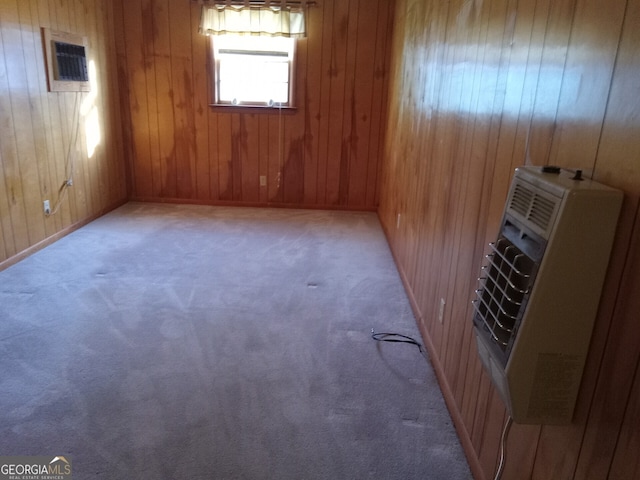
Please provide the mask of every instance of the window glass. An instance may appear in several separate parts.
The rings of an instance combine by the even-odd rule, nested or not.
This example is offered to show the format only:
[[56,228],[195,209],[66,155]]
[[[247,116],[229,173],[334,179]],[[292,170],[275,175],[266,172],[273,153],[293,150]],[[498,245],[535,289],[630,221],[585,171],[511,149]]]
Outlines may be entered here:
[[248,37],[223,35],[212,37],[215,65],[215,103],[224,105],[267,106],[292,106],[292,75],[295,39],[279,37]]

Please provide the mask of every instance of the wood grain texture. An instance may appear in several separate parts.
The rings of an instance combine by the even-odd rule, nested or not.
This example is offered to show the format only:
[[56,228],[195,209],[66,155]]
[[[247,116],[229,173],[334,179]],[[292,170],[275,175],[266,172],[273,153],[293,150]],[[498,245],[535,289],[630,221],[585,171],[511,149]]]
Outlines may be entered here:
[[[562,427],[514,425],[510,433],[504,478],[559,479],[632,479],[638,477],[639,405],[640,329],[637,324],[638,252],[638,208],[640,197],[640,82],[636,73],[640,67],[640,0],[616,0],[606,6],[592,0],[454,0],[446,3],[429,0],[401,0],[396,3],[388,115],[379,214],[411,298],[420,327],[438,361],[448,398],[477,478],[492,478],[498,461],[500,437],[506,410],[479,362],[471,329],[471,299],[487,242],[495,238],[514,167],[525,164],[557,164],[569,168],[581,168],[596,179],[625,191],[625,200],[573,423]],[[445,300],[444,322],[437,321],[441,298]]]
[[[115,69],[114,41],[111,8],[93,0],[28,1],[1,0],[0,7],[0,123],[2,134],[0,141],[0,265],[66,231],[126,199],[125,171],[122,162],[122,145],[119,108],[114,108],[118,103],[119,92],[110,72]],[[45,63],[41,31],[43,27],[65,31],[88,37],[92,92],[52,93],[47,91]],[[48,199],[53,209],[59,204],[58,212],[48,217],[44,215],[43,201]],[[72,175],[73,186],[64,191],[63,184]],[[87,145],[97,138],[98,142],[90,152]]]
[[[121,101],[123,117],[131,119],[131,152],[128,161],[133,175],[131,197],[135,199],[231,204],[272,205],[359,209],[376,209],[381,155],[380,141],[386,121],[386,105],[382,99],[387,89],[389,48],[393,10],[385,0],[325,0],[308,9],[308,38],[299,40],[295,76],[296,112],[251,112],[246,110],[213,109],[207,105],[212,79],[208,63],[209,39],[196,33],[201,6],[189,0],[117,0],[116,32],[127,42],[116,42],[120,62],[120,74],[126,77],[128,101]],[[266,185],[260,185],[260,176],[266,178]]]

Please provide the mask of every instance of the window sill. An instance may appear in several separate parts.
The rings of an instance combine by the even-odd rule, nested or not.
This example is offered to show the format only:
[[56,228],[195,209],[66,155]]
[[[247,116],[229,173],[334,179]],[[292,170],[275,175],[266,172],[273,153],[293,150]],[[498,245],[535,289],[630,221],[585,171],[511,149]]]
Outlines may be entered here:
[[298,111],[296,107],[283,107],[261,106],[257,105],[253,106],[249,105],[241,105],[209,104],[209,106],[213,111],[231,113],[248,113],[255,114],[253,113],[278,114],[282,113],[285,114],[294,114]]

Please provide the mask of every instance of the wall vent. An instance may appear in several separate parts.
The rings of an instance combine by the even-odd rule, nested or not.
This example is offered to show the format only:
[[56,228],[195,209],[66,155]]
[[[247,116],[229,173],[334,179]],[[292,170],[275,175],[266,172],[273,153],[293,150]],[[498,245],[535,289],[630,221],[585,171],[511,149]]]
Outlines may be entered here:
[[43,27],[42,32],[45,54],[48,88],[50,92],[87,92],[91,89],[88,71],[88,41],[86,37],[66,32],[57,31]]

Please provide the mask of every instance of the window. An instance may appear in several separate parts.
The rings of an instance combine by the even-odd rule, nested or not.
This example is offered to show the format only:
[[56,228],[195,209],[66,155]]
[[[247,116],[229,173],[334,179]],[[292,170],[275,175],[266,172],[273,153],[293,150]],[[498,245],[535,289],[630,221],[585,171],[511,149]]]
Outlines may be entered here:
[[295,38],[224,35],[211,36],[214,62],[214,105],[225,105],[275,107],[293,107],[293,82]]
[[278,6],[270,6],[270,1],[209,0],[202,8],[199,33],[211,36],[213,63],[213,85],[212,104],[217,105],[227,105],[257,107],[294,107],[293,77],[295,69],[295,39],[306,37],[305,14],[307,0],[293,1],[281,0]]

